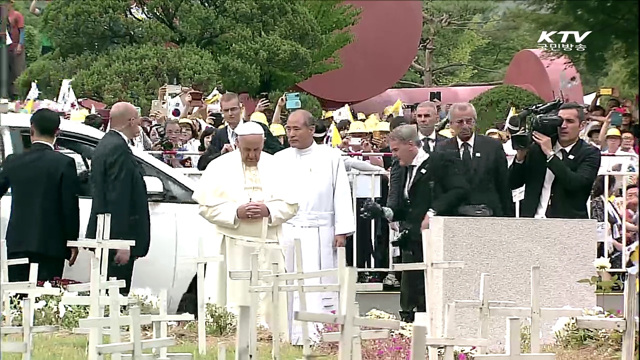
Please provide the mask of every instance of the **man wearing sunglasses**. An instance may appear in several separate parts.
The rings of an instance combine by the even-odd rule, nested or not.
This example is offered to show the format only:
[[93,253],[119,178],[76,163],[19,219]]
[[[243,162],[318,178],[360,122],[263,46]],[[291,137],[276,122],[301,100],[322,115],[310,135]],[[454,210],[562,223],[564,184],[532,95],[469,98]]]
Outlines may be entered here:
[[[226,124],[224,128],[218,130],[212,139],[209,147],[201,157],[198,162],[198,170],[204,170],[211,161],[221,155],[235,150],[235,145],[237,137],[235,130],[237,126],[245,121],[243,118],[243,106],[240,102],[238,95],[231,92],[227,92],[221,96],[220,102],[221,110]],[[283,147],[266,125],[258,123],[265,131],[265,136],[264,151],[270,154],[273,154],[283,149]]]
[[438,143],[435,151],[454,151],[458,153],[462,161],[465,174],[470,187],[469,196],[465,204],[458,209],[459,215],[468,216],[494,216],[501,217],[512,216],[514,210],[511,191],[508,185],[508,168],[506,156],[501,143],[497,140],[476,133],[477,112],[471,103],[457,103],[452,105],[449,111],[450,127],[457,136]]

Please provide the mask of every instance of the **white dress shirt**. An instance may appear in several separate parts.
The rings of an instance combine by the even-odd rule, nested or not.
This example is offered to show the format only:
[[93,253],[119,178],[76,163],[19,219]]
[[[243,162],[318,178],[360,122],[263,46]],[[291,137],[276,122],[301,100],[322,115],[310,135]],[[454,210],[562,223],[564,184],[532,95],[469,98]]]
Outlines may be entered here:
[[54,146],[50,143],[43,141],[34,141],[33,140],[32,145],[38,143],[42,144],[46,144],[48,146],[52,149],[55,150]]
[[[471,158],[474,158],[474,146],[475,134],[473,134],[471,138],[467,141],[465,142],[470,145],[470,149],[469,149],[471,156]],[[465,141],[463,141],[458,137],[456,137],[456,139],[458,144],[460,157],[462,159],[464,148],[463,143],[464,145]]]
[[425,140],[428,145],[431,153],[432,152],[433,152],[435,147],[436,141],[436,133],[434,130],[429,136],[425,136],[421,133],[419,133],[419,138],[422,142],[424,148]]
[[[549,204],[551,194],[551,190],[552,186],[555,176],[549,168],[547,167],[544,181],[539,203],[535,214],[535,218],[546,218],[546,214],[547,208]],[[562,160],[563,158],[561,150],[564,149],[568,154],[576,143],[574,143],[564,148],[557,142],[553,149],[555,156]]]
[[113,129],[109,129],[119,134],[124,140],[127,145],[132,146],[130,141],[125,134],[120,131]]
[[[236,148],[236,140],[237,136],[234,129],[230,129],[232,128],[227,124],[227,127],[226,127],[228,135],[229,142],[233,149],[235,150]],[[236,127],[242,124],[244,121],[243,122],[242,118]]]
[[413,167],[411,174],[407,177],[404,189],[405,198],[408,198],[409,189],[412,183],[418,168],[423,162],[429,158],[429,154],[424,151],[420,146],[418,149],[418,153],[413,160],[411,164]]

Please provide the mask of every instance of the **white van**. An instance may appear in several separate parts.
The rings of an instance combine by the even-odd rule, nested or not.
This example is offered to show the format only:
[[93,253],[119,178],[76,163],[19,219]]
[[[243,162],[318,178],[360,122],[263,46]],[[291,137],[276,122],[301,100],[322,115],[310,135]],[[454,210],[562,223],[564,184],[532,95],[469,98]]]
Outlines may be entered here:
[[[136,261],[132,281],[132,290],[141,289],[150,289],[153,294],[158,294],[161,289],[168,289],[168,312],[175,313],[178,309],[178,304],[183,300],[182,310],[192,310],[195,306],[195,283],[196,265],[188,259],[197,256],[198,242],[201,236],[210,241],[214,236],[216,228],[198,214],[198,205],[192,198],[195,182],[178,170],[172,168],[150,155],[136,149],[132,149],[134,155],[144,170],[149,200],[149,207],[151,222],[151,243],[148,255]],[[61,119],[61,131],[56,143],[62,152],[75,158],[82,185],[79,203],[80,209],[80,238],[84,237],[91,208],[91,192],[88,177],[90,170],[92,153],[104,133],[81,123]],[[21,153],[30,146],[30,114],[0,114],[0,159],[4,160],[8,155]],[[84,282],[89,282],[89,254],[85,251],[81,251],[74,267],[65,266],[63,278]],[[10,191],[1,200],[0,236],[5,237],[11,206],[11,196]],[[218,254],[218,249],[210,249],[212,243],[208,241],[205,248],[208,254]]]

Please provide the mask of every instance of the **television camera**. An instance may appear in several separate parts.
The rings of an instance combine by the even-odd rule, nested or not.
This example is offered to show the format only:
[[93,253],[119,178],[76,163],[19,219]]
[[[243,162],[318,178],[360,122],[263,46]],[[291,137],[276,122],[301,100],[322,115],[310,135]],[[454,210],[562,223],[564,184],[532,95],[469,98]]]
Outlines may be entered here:
[[[517,114],[510,117],[507,121],[506,127],[511,135],[512,148],[515,150],[527,149],[532,143],[532,132],[536,131],[545,135],[551,138],[553,142],[557,141],[558,135],[558,128],[563,124],[563,119],[557,115],[558,110],[563,103],[563,99],[557,99],[547,103],[535,105],[524,110]],[[527,120],[532,114],[533,117],[527,127]]]

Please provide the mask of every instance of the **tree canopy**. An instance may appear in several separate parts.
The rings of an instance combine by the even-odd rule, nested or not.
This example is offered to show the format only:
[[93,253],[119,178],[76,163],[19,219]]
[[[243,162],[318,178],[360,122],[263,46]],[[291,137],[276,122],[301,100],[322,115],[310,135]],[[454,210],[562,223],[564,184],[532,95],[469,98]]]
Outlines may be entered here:
[[[131,88],[136,88],[141,99],[151,99],[157,92],[145,84],[153,79],[172,81],[171,74],[177,71],[173,63],[178,64],[181,81],[200,79],[220,84],[232,91],[255,94],[277,90],[285,90],[313,75],[340,67],[336,52],[350,42],[353,36],[348,30],[358,19],[358,10],[337,0],[316,2],[277,0],[252,1],[246,0],[229,1],[215,0],[136,0],[137,7],[131,7],[131,0],[68,0],[50,2],[42,18],[43,29],[50,37],[56,49],[54,55],[42,57],[32,64],[21,80],[20,85],[27,86],[32,79],[42,84],[52,80],[45,77],[54,68],[65,71],[58,74],[59,79],[75,77],[74,87],[77,93],[95,96],[104,101],[108,99],[125,99],[130,96]],[[146,85],[122,86],[130,78]],[[103,69],[91,66],[83,60],[90,58]],[[106,91],[105,78],[111,79],[113,89]],[[177,58],[178,54],[187,58],[191,65]],[[67,61],[83,67],[66,66]],[[135,66],[127,63],[145,61]],[[172,47],[179,47],[181,52],[175,52]],[[139,75],[134,71],[149,71]]]
[[494,126],[494,124],[505,120],[512,106],[518,111],[528,107],[546,102],[534,93],[516,86],[510,85],[500,85],[478,95],[470,101],[476,109],[478,120],[478,126],[483,132]]

